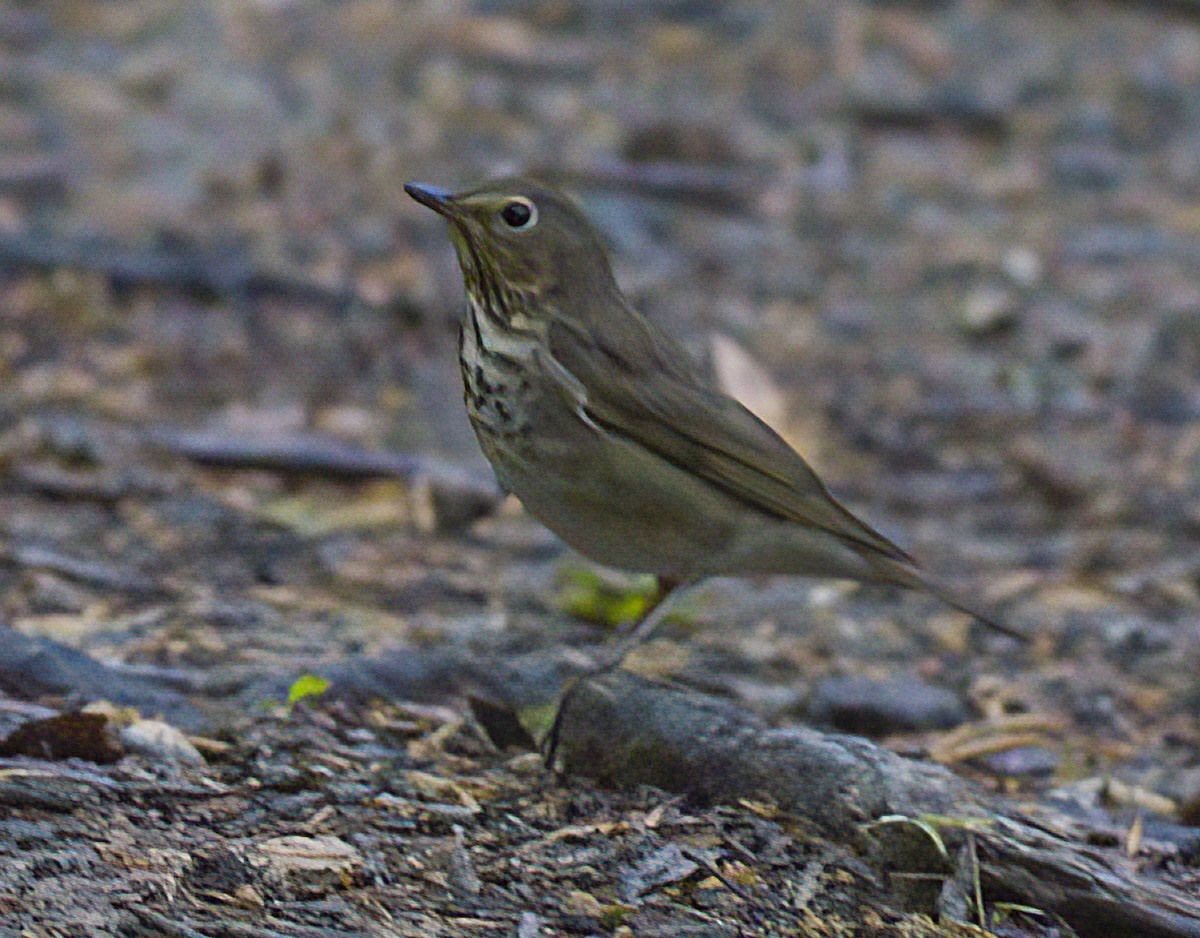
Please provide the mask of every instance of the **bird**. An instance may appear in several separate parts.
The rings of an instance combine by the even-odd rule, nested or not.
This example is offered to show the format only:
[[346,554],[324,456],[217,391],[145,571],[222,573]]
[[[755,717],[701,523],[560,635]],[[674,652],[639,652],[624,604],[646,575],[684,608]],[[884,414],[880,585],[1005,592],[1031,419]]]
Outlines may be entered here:
[[659,587],[652,603],[595,670],[611,668],[653,633],[677,598],[710,577],[775,574],[846,579],[925,591],[1005,635],[1024,640],[1024,635],[930,577],[915,558],[841,505],[802,456],[775,431],[717,385],[678,340],[635,309],[618,286],[604,239],[579,206],[563,192],[534,178],[510,176],[459,193],[417,182],[403,186],[408,195],[447,220],[467,298],[458,344],[466,408],[477,439],[502,488],[519,499],[530,514],[580,553],[604,566],[656,576]]

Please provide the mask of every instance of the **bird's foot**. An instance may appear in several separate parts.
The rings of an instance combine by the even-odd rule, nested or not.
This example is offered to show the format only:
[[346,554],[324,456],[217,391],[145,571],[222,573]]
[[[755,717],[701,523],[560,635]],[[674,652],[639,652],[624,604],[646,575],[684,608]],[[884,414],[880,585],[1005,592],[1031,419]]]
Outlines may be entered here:
[[629,650],[622,642],[602,650],[600,657],[591,664],[581,669],[567,679],[560,692],[554,717],[549,729],[541,741],[539,745],[544,764],[547,768],[559,775],[563,774],[561,768],[557,763],[563,722],[563,716],[579,688],[588,681],[601,677],[612,672],[621,666]]

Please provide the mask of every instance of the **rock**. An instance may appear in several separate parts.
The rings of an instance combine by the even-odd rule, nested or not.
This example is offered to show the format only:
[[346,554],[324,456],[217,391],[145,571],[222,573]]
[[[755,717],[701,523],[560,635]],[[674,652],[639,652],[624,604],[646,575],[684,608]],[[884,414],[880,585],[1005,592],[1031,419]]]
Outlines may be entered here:
[[151,719],[139,719],[119,731],[118,736],[121,743],[129,750],[164,761],[193,765],[205,765],[205,758],[179,729],[163,721]]
[[1015,298],[1010,291],[1001,287],[984,285],[974,289],[965,299],[960,316],[960,329],[969,336],[982,337],[999,333],[1009,329],[1018,322],[1018,310]]
[[966,721],[969,715],[965,704],[954,692],[915,680],[877,680],[859,677],[827,678],[818,684],[809,705],[809,716],[815,722],[827,724],[844,731],[869,736],[881,736],[893,733],[952,728]]
[[1060,761],[1059,755],[1043,747],[1030,745],[1016,747],[991,754],[983,760],[983,764],[988,771],[994,774],[1012,778],[1021,777],[1048,777],[1058,768]]

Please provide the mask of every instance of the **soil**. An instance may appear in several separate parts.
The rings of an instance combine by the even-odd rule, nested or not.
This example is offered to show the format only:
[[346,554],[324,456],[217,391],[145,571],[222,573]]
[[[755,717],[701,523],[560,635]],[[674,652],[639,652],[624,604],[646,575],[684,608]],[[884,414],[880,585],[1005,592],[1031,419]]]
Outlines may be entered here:
[[[521,168],[569,187],[605,234],[627,293],[806,455],[843,500],[948,582],[1034,638],[1023,648],[926,596],[799,579],[712,580],[629,665],[636,673],[747,709],[781,730],[806,725],[868,736],[910,761],[945,764],[985,796],[1069,813],[1137,877],[1194,896],[1200,874],[1200,25],[1193,4],[864,3],[497,0],[63,3],[0,6],[0,936],[968,935],[1081,935],[1113,932],[985,892],[982,907],[912,899],[869,851],[751,791],[725,798],[549,770],[530,743],[531,713],[645,596],[645,581],[590,566],[498,494],[465,422],[453,346],[462,288],[442,224],[401,192],[409,179],[455,187]],[[1200,934],[1185,915],[1161,934]],[[516,704],[499,684],[523,674]]]

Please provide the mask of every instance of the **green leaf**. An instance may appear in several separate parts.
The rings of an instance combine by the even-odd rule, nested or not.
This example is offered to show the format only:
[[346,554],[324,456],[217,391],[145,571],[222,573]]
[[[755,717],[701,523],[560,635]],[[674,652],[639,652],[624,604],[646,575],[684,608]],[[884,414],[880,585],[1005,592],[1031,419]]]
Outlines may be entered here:
[[315,675],[307,674],[298,678],[291,686],[288,692],[286,703],[290,707],[303,698],[322,694],[329,688],[330,682],[326,679]]
[[563,572],[561,588],[557,598],[560,608],[575,617],[611,628],[623,624],[637,621],[653,603],[657,597],[657,585],[654,577],[620,578],[602,575],[591,569],[571,569]]

